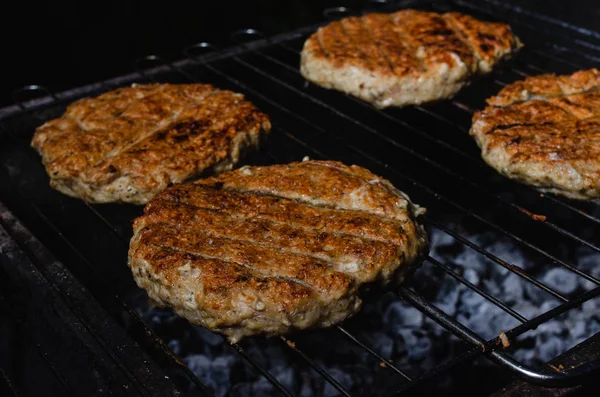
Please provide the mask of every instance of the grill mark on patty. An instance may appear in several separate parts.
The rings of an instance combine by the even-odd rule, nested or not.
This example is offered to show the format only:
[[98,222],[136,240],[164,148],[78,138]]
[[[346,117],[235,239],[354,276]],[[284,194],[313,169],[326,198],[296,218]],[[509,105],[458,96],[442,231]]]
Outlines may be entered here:
[[[288,299],[280,301],[274,300],[280,293],[281,288],[289,288],[291,295],[286,293],[284,298],[293,298],[290,300],[301,300],[315,294],[312,289],[301,284],[272,277],[262,277],[256,274],[250,269],[241,265],[217,259],[211,259],[205,258],[201,260],[196,256],[169,248],[157,246],[151,246],[155,249],[138,249],[132,256],[153,264],[152,268],[157,273],[161,273],[168,279],[174,276],[183,263],[192,263],[196,266],[189,266],[195,269],[202,269],[198,275],[202,281],[202,301],[211,301],[220,306],[226,306],[231,304],[228,299],[222,299],[214,300],[206,299],[206,295],[227,296],[249,289],[254,292],[264,301],[278,302],[280,306],[286,306],[290,303]],[[218,278],[220,283],[215,285],[213,278]],[[215,307],[209,307],[208,310],[215,310]]]
[[[223,191],[240,194],[247,194],[260,197],[272,197],[270,198],[285,200],[309,207],[326,210],[346,212],[351,214],[356,213],[363,216],[373,217],[381,221],[390,222],[398,222],[398,224],[403,230],[407,223],[412,222],[407,209],[402,209],[403,215],[407,215],[402,219],[395,219],[390,217],[386,217],[363,209],[351,209],[325,205],[307,201],[303,201],[299,199],[282,196],[266,192],[241,190],[224,188]],[[379,241],[389,242],[391,239],[383,239]],[[374,240],[379,240],[376,238],[371,238]]]
[[[163,129],[169,127],[179,116],[183,111],[196,106],[204,101],[205,97],[198,102],[182,108],[167,120],[160,123],[153,129],[149,129],[146,135],[142,135],[136,138],[134,142],[125,146],[120,146],[131,136],[127,135],[121,135],[120,137],[122,140],[116,144],[117,149],[102,154],[103,157],[94,163],[87,165],[92,168],[96,167],[109,158],[114,157],[121,152],[143,140],[147,137],[159,132]],[[106,121],[108,123],[113,122],[130,109],[136,104],[143,100],[148,100],[149,97],[155,96],[165,91],[164,86],[158,85],[149,85],[157,88],[149,94],[146,92],[142,92],[142,96],[133,98],[129,103],[128,106],[111,119]],[[63,117],[74,122],[82,131],[89,132],[96,129],[85,127],[82,121],[82,117],[76,117],[68,110]],[[71,155],[71,153],[67,153],[62,156],[57,157],[48,162],[48,164],[60,162]],[[113,98],[118,96],[118,93],[109,92],[102,95],[112,94],[111,96],[104,99],[103,102],[111,102]],[[93,103],[99,98],[86,98],[87,102]],[[213,89],[206,95],[211,95],[219,90]],[[66,131],[65,134],[70,134],[70,131]],[[139,130],[135,130],[132,132],[139,132]],[[86,113],[83,117],[88,116]],[[149,101],[155,104],[155,102]]]
[[454,17],[451,14],[447,13],[442,15],[442,17],[446,23],[447,26],[453,31],[456,36],[465,46],[470,52],[473,57],[478,61],[474,63],[475,68],[471,67],[471,69],[476,71],[479,67],[479,62],[485,61],[482,57],[476,45],[472,43],[468,35],[456,21]]
[[371,41],[374,45],[379,55],[384,61],[389,68],[392,74],[396,74],[395,72],[394,65],[387,53],[379,43],[373,33],[369,28],[365,21],[365,16],[359,18],[362,27],[364,32],[366,32],[367,40]]
[[192,108],[200,106],[204,103],[211,97],[220,91],[213,88],[208,94],[201,99],[180,109],[180,111],[173,115],[170,120],[166,121],[153,130],[148,131],[148,133],[142,135],[131,144],[123,147],[113,153],[108,153],[105,158],[93,165],[97,166],[109,158],[116,157],[134,147],[143,141],[171,128],[179,122],[178,119],[181,114]]
[[[312,227],[300,222],[288,221],[280,221],[276,220],[272,217],[257,215],[252,215],[238,211],[233,211],[228,208],[226,213],[232,217],[245,220],[257,219],[267,221],[272,223],[314,232],[318,232],[323,230],[317,227]],[[406,239],[404,238],[403,234],[396,239],[375,238],[375,237],[358,234],[327,229],[327,232],[342,237],[347,237],[361,239],[367,241],[386,243],[396,245],[402,245],[406,243]],[[183,201],[178,202],[172,201],[164,201],[173,204],[169,205],[174,208],[178,205],[184,205],[190,208],[207,211],[222,212],[219,209],[206,206],[201,206]],[[167,206],[157,206],[156,209],[146,213],[146,215],[151,215],[162,210]],[[402,229],[402,224],[398,226]],[[160,203],[160,199],[156,201]]]
[[409,49],[410,53],[414,59],[418,61],[422,72],[427,72],[428,68],[424,60],[424,58],[419,56],[418,50],[410,40],[414,40],[414,37],[406,31],[404,26],[402,23],[398,23],[397,15],[400,15],[401,11],[397,13],[388,15],[392,24],[395,32],[400,41],[402,42],[405,48]]
[[170,246],[154,243],[146,243],[151,247],[169,250],[183,254],[207,260],[214,260],[230,266],[233,265],[242,267],[254,275],[266,279],[275,279],[296,284],[309,289],[321,295],[324,293],[312,285],[295,278],[272,274],[261,271],[244,263],[238,262],[220,257],[207,255],[202,253],[181,248],[180,247]]
[[[394,244],[366,240],[360,237],[341,236],[329,231],[312,230],[297,228],[287,224],[272,222],[267,220],[250,218],[246,219],[217,211],[201,209],[180,208],[189,207],[185,204],[178,206],[163,207],[160,212],[145,215],[142,222],[135,226],[148,226],[154,223],[164,222],[176,226],[182,224],[200,224],[204,228],[200,230],[220,237],[229,237],[233,239],[255,242],[272,248],[287,249],[294,253],[317,258],[329,262],[339,264],[337,260],[345,258],[370,258],[363,261],[367,267],[371,265],[378,266],[386,262],[381,260],[384,253],[393,257],[401,246]],[[334,256],[328,251],[335,252],[338,256]]]
[[[406,46],[406,44],[400,41],[398,34],[394,29],[390,16],[385,14],[369,14],[361,16],[360,20],[370,39],[374,42],[380,53],[387,63],[394,75],[401,76],[420,68],[419,62],[415,57]],[[370,23],[375,26],[369,27]]]
[[324,28],[319,28],[317,31],[317,35],[316,33],[318,47],[323,54],[328,58],[332,58],[332,55],[326,47],[323,42],[323,38],[322,37]]
[[491,107],[498,108],[510,107],[511,106],[523,103],[537,100],[544,101],[549,101],[553,99],[558,99],[575,95],[580,95],[589,94],[600,91],[600,86],[585,90],[572,93],[565,93],[548,95],[544,95],[535,93],[531,96],[524,99],[514,101],[506,104],[500,105],[491,105]]
[[[339,175],[322,175],[318,171],[310,174],[309,178],[302,175],[290,175],[286,167],[274,166],[268,167],[268,175],[272,179],[275,174],[282,176],[275,181],[273,180],[261,179],[260,184],[256,183],[256,173],[250,179],[244,178],[243,169],[235,171],[235,176],[228,178],[228,183],[221,186],[225,190],[232,190],[238,192],[258,192],[296,200],[304,203],[331,208],[362,211],[385,218],[402,220],[406,219],[409,202],[405,196],[396,189],[391,197],[388,186],[372,173],[357,175],[357,169],[349,167],[343,168],[336,166],[333,162],[323,161],[321,162],[303,162],[296,165],[297,169],[305,167],[323,168],[337,171],[348,178],[344,182],[353,181],[357,184],[352,191],[341,197],[331,196],[332,186],[328,186],[327,190],[320,190],[314,186],[307,186],[307,180],[320,175],[325,181],[334,178],[338,178],[338,183],[342,181]],[[376,186],[385,190],[386,198],[395,197],[395,203],[387,202],[383,203],[370,196],[370,200],[366,204],[372,207],[358,206],[353,203],[340,204],[340,200],[344,199],[349,200],[352,194],[358,194],[361,189],[370,186]],[[296,183],[304,183],[303,189],[314,188],[314,194],[310,196],[305,193],[298,193]],[[219,178],[212,180],[195,182],[199,184],[214,184]],[[254,167],[255,172],[264,172],[267,167]],[[293,185],[288,187],[282,186],[282,181],[287,181]],[[403,200],[403,207],[397,206]],[[347,189],[347,186],[341,186],[340,189]]]
[[368,45],[360,33],[360,22],[358,27],[354,22],[358,19],[360,21],[360,18],[354,17],[350,17],[340,20],[340,26],[349,43],[357,54],[359,54],[364,61],[372,70],[379,62],[381,60],[364,51],[364,47]]
[[180,224],[202,225],[202,230],[192,226],[191,229],[217,236],[257,243],[268,247],[309,257],[313,257],[330,263],[337,267],[353,264],[358,271],[372,273],[395,257],[401,246],[372,241],[366,241],[359,237],[352,237],[340,236],[328,231],[314,231],[297,228],[290,225],[263,220],[237,218],[232,215],[216,211],[201,209],[192,210],[188,209],[181,209],[182,205],[171,208],[162,208],[160,212],[144,216],[143,221],[135,226],[138,227],[160,222],[168,223],[176,226]]
[[[508,130],[516,128],[524,128],[551,125],[556,124],[553,122],[542,122],[540,123],[515,123],[500,125],[495,126],[492,130],[486,132],[485,134],[487,135],[491,134],[495,134],[499,131]],[[502,133],[498,134],[496,135],[502,135]]]
[[364,61],[353,49],[348,37],[344,32],[340,22],[336,21],[323,28],[319,29],[320,41],[323,49],[329,54],[331,59],[338,62],[343,62],[349,60],[360,63],[364,62]]
[[488,105],[495,107],[506,107],[525,102],[536,100],[548,100],[554,98],[558,98],[569,95],[583,95],[589,93],[593,93],[600,90],[600,72],[595,69],[591,69],[577,72],[570,76],[557,76],[553,74],[546,74],[528,77],[524,80],[518,81],[508,85],[501,90],[497,95],[487,100]]
[[[354,287],[354,282],[352,276],[334,270],[329,263],[293,253],[286,252],[249,241],[232,239],[228,237],[219,237],[197,230],[186,230],[182,235],[180,231],[176,231],[167,223],[155,223],[140,230],[137,240],[138,244],[168,248],[210,259],[215,259],[243,266],[264,277],[271,277],[288,280],[310,288],[322,295],[333,296],[339,298],[352,291]],[[286,266],[278,266],[282,262]]]
[[[404,243],[404,237],[402,232],[409,219],[403,221],[384,218],[362,211],[337,209],[305,203],[283,197],[253,192],[238,192],[231,190],[218,190],[205,185],[191,184],[183,189],[174,188],[164,194],[159,195],[147,208],[145,214],[154,211],[154,206],[159,206],[162,201],[185,204],[200,208],[226,211],[233,214],[275,221],[286,222],[298,225],[304,225],[309,228],[318,229],[321,225],[326,224],[328,228],[336,227],[341,230],[347,228],[355,228],[362,231],[366,230],[368,234],[359,234],[346,232],[342,234],[372,240],[396,243]],[[377,227],[371,226],[376,222]],[[187,195],[182,196],[179,192]]]

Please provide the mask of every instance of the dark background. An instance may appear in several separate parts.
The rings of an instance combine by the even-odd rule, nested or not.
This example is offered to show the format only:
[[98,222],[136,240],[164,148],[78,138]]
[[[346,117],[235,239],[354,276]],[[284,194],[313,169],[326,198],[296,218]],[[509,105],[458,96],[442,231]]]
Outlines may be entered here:
[[[180,57],[182,48],[200,41],[210,41],[223,46],[229,43],[229,33],[237,29],[252,27],[271,34],[285,31],[321,21],[323,8],[342,5],[354,9],[359,9],[370,3],[364,0],[295,0],[291,1],[263,0],[241,2],[224,0],[208,1],[185,1],[172,0],[153,3],[146,1],[75,1],[33,2],[29,1],[5,2],[0,13],[0,32],[2,39],[2,71],[0,82],[0,106],[10,103],[13,90],[26,84],[42,84],[56,91],[130,72],[133,60],[148,54],[159,54],[168,58]],[[600,32],[600,0],[507,0],[512,3]]]

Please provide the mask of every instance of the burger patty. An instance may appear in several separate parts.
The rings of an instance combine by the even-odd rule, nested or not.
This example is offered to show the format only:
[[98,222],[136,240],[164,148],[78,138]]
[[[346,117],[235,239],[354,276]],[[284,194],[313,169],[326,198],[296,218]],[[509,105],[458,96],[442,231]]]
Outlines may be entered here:
[[48,122],[37,128],[31,144],[40,153],[50,179],[51,186],[65,194],[95,203],[120,202],[143,204],[170,184],[184,181],[209,172],[217,173],[231,169],[239,160],[244,151],[257,147],[270,129],[269,118],[239,94],[202,84],[173,85],[169,84],[151,84],[117,89],[94,98],[85,98],[70,105],[61,117]]
[[528,78],[506,86],[498,95],[488,100],[489,106],[474,115],[471,133],[482,150],[482,156],[487,163],[504,175],[534,186],[542,190],[581,200],[599,199],[600,195],[600,72],[594,69],[561,76],[547,74]]
[[326,327],[342,321],[359,310],[365,290],[403,281],[420,263],[428,248],[427,235],[417,218],[425,211],[387,181],[358,166],[348,166],[332,161],[305,161],[291,164],[260,167],[245,167],[190,184],[175,185],[158,194],[145,208],[144,215],[135,220],[128,262],[137,283],[157,305],[171,307],[181,316],[193,323],[226,335],[232,343],[246,336],[259,334],[274,335],[311,327]]
[[416,104],[451,97],[463,87],[475,75],[487,73],[502,59],[508,57],[522,46],[507,24],[482,22],[470,16],[454,12],[443,14],[407,9],[389,14],[374,13],[356,17],[348,17],[320,28],[305,42],[301,55],[301,73],[307,79],[323,87],[336,89],[362,99],[380,108]]

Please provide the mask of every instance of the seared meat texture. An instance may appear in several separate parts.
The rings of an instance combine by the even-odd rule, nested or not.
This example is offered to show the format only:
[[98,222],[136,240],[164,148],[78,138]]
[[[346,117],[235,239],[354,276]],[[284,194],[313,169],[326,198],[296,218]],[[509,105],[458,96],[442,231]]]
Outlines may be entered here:
[[157,195],[145,208],[144,215],[135,220],[128,261],[136,281],[157,304],[170,307],[191,322],[225,334],[233,343],[248,335],[278,335],[297,329],[332,326],[357,312],[361,306],[361,295],[367,289],[401,282],[415,269],[427,251],[427,235],[417,219],[424,211],[388,182],[357,166],[348,166],[332,161],[307,161],[285,165],[243,168],[189,184],[174,185]]
[[548,74],[532,77],[508,85],[495,97],[488,99],[488,107],[474,115],[471,133],[482,150],[482,156],[487,163],[504,175],[534,186],[541,190],[563,195],[573,199],[591,200],[600,198],[600,72],[594,69],[561,76]]
[[482,22],[468,15],[452,12],[443,14],[407,9],[389,14],[374,13],[356,17],[348,17],[320,28],[305,43],[301,55],[301,73],[307,79],[323,87],[336,89],[367,101],[380,108],[416,104],[452,97],[475,75],[489,73],[500,60],[509,57],[522,46],[507,24]]
[[270,129],[269,119],[240,94],[217,89],[210,85],[196,84],[179,85],[153,84],[121,88],[93,98],[86,98],[71,104],[63,115],[40,126],[33,137],[32,145],[42,156],[42,160],[50,177],[50,185],[62,193],[95,203],[120,202],[143,204],[170,184],[184,181],[209,172],[216,173],[231,169],[239,160],[244,151],[257,147]]

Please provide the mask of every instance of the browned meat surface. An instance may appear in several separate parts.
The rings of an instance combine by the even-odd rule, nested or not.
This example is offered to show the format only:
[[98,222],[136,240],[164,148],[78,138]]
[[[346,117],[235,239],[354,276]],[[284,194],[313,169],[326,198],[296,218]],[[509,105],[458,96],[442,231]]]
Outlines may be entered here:
[[451,97],[465,85],[473,75],[489,73],[500,60],[508,57],[522,46],[507,24],[484,22],[460,13],[449,13],[443,14],[407,9],[389,14],[368,14],[361,17],[349,17],[320,28],[306,41],[301,54],[301,72],[305,78],[319,85],[351,94],[379,107],[411,105]]
[[181,182],[208,172],[220,172],[231,169],[239,160],[244,151],[257,147],[270,129],[269,119],[239,94],[217,89],[210,85],[196,84],[183,85],[153,84],[121,88],[93,98],[85,98],[70,105],[62,117],[48,122],[37,129],[31,144],[41,155],[54,188],[66,194],[91,202],[122,202],[142,204],[172,183]]
[[490,106],[474,115],[471,133],[481,148],[484,160],[501,173],[509,177],[537,187],[541,190],[559,194],[576,199],[598,199],[600,195],[600,73],[595,69],[577,72],[572,75],[559,76],[547,74],[528,78],[506,86],[497,96],[487,100]]
[[307,161],[298,163],[263,167],[245,167],[194,183],[175,185],[158,194],[145,208],[144,215],[136,220],[129,253],[129,263],[136,281],[158,305],[169,306],[193,323],[224,334],[233,342],[245,336],[260,334],[274,335],[311,327],[326,327],[339,322],[358,311],[361,305],[361,294],[366,289],[401,282],[416,268],[427,251],[427,236],[417,218],[424,212],[388,182],[359,167],[328,161]]

